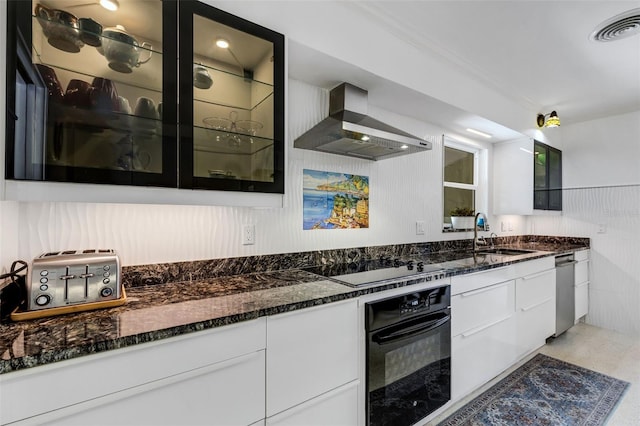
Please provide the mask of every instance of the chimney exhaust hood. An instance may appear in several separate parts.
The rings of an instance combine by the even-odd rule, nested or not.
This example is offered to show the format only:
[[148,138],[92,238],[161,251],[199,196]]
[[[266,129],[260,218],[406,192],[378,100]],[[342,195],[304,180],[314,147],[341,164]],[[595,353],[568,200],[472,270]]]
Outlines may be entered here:
[[367,115],[368,103],[368,92],[348,83],[343,83],[330,91],[330,97],[329,116],[299,137],[294,140],[294,147],[372,160],[379,160],[428,150],[432,149],[432,143],[397,129],[372,118]]

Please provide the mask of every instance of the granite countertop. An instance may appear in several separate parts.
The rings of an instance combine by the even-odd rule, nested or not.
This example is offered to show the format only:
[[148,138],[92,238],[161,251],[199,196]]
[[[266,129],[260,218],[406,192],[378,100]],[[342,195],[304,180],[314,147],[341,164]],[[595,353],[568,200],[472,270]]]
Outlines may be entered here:
[[514,245],[510,247],[537,251],[517,256],[481,256],[474,258],[469,251],[454,251],[430,254],[422,259],[427,263],[437,263],[443,266],[444,271],[434,276],[416,276],[404,281],[380,282],[373,286],[355,288],[297,268],[282,270],[127,288],[127,304],[119,307],[19,322],[0,323],[0,374],[42,365],[206,329],[351,298],[455,275],[499,267],[514,263],[585,248],[573,245],[530,243]]

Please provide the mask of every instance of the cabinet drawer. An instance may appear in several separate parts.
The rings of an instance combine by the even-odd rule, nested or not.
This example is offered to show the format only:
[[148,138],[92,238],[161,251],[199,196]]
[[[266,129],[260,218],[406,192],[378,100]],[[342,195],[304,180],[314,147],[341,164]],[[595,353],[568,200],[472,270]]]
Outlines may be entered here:
[[585,282],[575,287],[575,316],[574,321],[577,321],[588,313],[589,297],[588,293],[589,287],[589,282]]
[[451,291],[452,295],[455,295],[470,291],[484,287],[514,279],[516,277],[513,266],[508,266],[486,271],[469,274],[454,276],[451,279]]
[[517,335],[516,339],[518,346],[518,357],[521,357],[539,347],[543,346],[547,337],[552,336],[555,331],[556,313],[555,297],[544,300],[540,303],[531,305],[517,311]]
[[452,338],[452,400],[457,400],[485,383],[506,369],[516,360],[516,346],[514,341],[516,332],[516,324],[515,315],[511,315],[485,329],[470,335],[462,334]]
[[544,258],[527,261],[514,264],[515,274],[516,277],[522,277],[539,273],[539,272],[547,270],[553,270],[555,267],[555,260],[554,256],[549,256]]
[[0,401],[0,418],[3,423],[8,423],[133,387],[138,386],[246,354],[265,349],[265,318],[236,324],[111,351],[6,374],[0,375],[0,387],[2,394]]
[[553,269],[522,277],[516,280],[516,310],[526,311],[546,301],[552,300],[555,304],[555,291],[556,277],[555,270]]
[[266,419],[266,426],[297,426],[301,425],[310,426],[337,425],[344,426],[358,426],[358,391],[359,381],[354,381],[317,397],[311,400],[287,410],[272,417]]
[[264,417],[265,379],[264,369],[265,361],[265,349],[252,353],[115,393],[80,404],[58,410],[35,419],[34,423],[65,426],[99,424],[114,426],[139,424],[156,425],[202,425],[206,424],[227,425],[247,425],[259,421]]
[[575,283],[576,285],[590,281],[589,280],[589,271],[588,273],[589,265],[589,260],[581,261],[575,264]]
[[267,379],[267,418],[358,378],[358,316],[357,301],[353,299],[348,301],[333,303],[290,313],[275,315],[267,318],[267,361],[266,365]]
[[490,286],[462,293],[452,297],[451,303],[452,307],[452,335],[455,336],[462,334],[472,334],[477,331],[512,315],[515,310],[515,282],[512,280]]
[[590,255],[590,250],[586,249],[588,250],[581,250],[574,252],[574,260],[578,261],[579,262],[584,260],[588,260]]

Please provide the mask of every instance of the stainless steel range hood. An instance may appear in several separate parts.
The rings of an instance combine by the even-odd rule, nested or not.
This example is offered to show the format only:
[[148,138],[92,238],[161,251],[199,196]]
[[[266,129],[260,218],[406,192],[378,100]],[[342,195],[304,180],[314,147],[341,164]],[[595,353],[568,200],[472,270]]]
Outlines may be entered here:
[[432,143],[397,129],[372,118],[367,115],[368,103],[368,92],[364,90],[347,83],[343,83],[330,91],[330,99],[329,116],[294,141],[294,147],[372,160],[379,160],[428,150],[432,148]]

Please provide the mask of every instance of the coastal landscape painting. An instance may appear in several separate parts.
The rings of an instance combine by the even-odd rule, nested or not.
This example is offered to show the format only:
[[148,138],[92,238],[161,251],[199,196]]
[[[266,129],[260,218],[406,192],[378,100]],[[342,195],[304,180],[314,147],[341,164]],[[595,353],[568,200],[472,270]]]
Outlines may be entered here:
[[342,229],[369,228],[369,180],[367,176],[363,176],[340,173],[303,169],[303,230],[320,229]]

